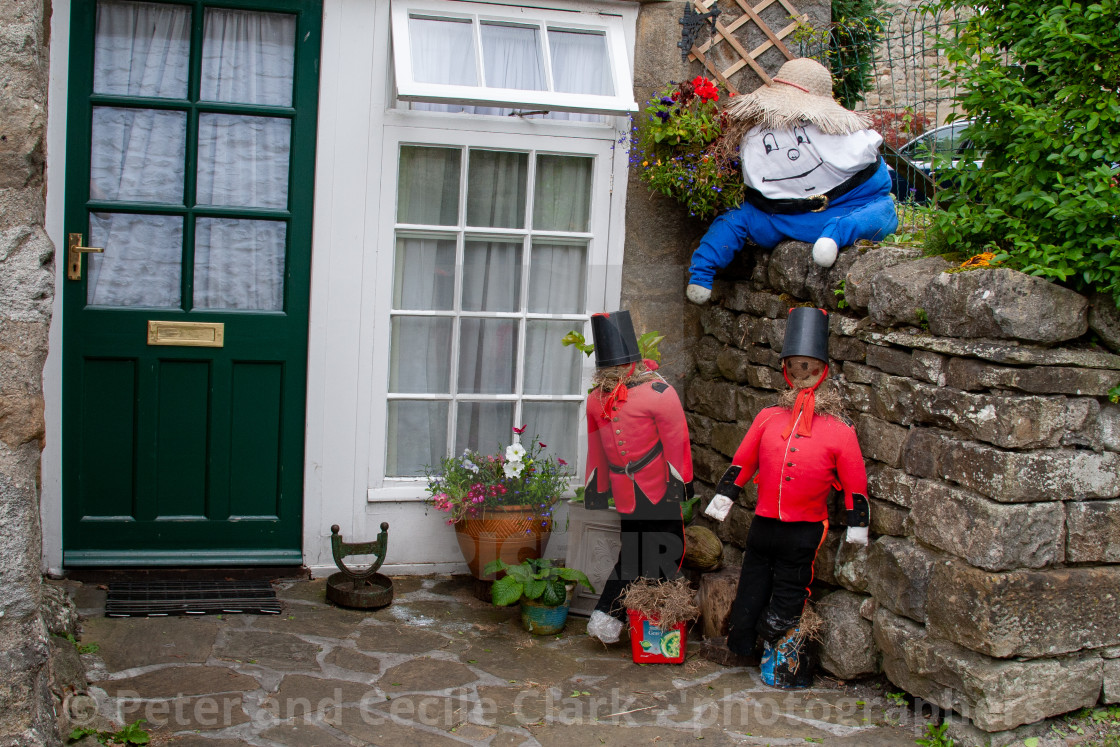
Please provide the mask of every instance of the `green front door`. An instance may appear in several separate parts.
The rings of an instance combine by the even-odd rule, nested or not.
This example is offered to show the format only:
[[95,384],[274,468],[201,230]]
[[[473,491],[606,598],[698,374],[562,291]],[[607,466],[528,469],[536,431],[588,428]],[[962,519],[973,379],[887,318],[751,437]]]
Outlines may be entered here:
[[127,0],[72,2],[65,230],[73,249],[60,246],[58,267],[65,268],[63,307],[63,563],[68,566],[299,564],[301,559],[302,473],[314,152],[322,0],[266,0],[150,2]]

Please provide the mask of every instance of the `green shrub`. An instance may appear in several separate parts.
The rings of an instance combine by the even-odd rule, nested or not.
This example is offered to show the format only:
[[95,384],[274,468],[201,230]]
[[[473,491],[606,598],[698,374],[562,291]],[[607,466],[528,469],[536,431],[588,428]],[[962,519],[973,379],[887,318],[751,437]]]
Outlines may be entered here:
[[991,250],[1002,265],[1063,282],[1079,290],[1097,289],[1115,296],[1120,304],[1120,193],[1115,166],[1120,160],[1120,58],[1115,49],[1120,29],[1120,0],[1102,0],[1090,3],[1073,0],[941,0],[941,8],[972,13],[956,38],[939,40],[952,69],[946,83],[958,85],[961,116],[977,120],[966,132],[974,147],[953,166],[941,159],[934,164],[950,185],[938,195],[943,211],[934,222],[949,244],[968,255]]

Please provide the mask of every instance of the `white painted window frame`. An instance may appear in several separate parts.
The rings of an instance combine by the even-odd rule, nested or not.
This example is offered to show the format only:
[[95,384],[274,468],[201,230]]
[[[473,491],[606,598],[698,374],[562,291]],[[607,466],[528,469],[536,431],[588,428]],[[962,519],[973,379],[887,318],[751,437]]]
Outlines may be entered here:
[[[369,466],[367,500],[371,502],[420,501],[426,499],[426,479],[385,477],[387,412],[389,399],[449,399],[443,395],[392,395],[388,393],[392,302],[396,233],[417,227],[395,222],[400,145],[447,145],[561,155],[581,155],[594,157],[589,232],[579,235],[589,237],[585,314],[529,314],[530,318],[566,320],[589,336],[589,320],[592,313],[616,309],[620,297],[625,191],[626,153],[615,150],[616,129],[596,125],[574,126],[568,123],[539,127],[543,124],[480,116],[450,118],[438,115],[390,111],[384,132],[382,155],[381,217],[377,231],[376,275],[378,282],[374,337]],[[583,410],[579,407],[577,480],[581,482],[586,444],[586,428]],[[593,359],[583,360],[583,381],[588,380],[593,370]],[[552,396],[553,401],[583,401],[582,394]],[[460,225],[451,229],[469,234],[461,210]],[[519,370],[524,365],[523,348],[518,361]],[[514,397],[493,396],[495,401]],[[539,232],[543,235],[554,235],[558,232]],[[572,355],[583,355],[571,348]]]
[[[528,6],[441,0],[393,0],[391,8],[396,95],[401,101],[467,105],[522,109],[536,109],[621,115],[639,111],[633,98],[632,79],[622,16],[600,11],[546,9]],[[482,21],[538,27],[546,79],[550,88],[552,79],[548,35],[548,28],[578,31],[592,31],[605,34],[614,90],[613,96],[565,93],[556,91],[531,91],[484,86],[480,25]],[[468,20],[473,28],[480,86],[471,86],[427,83],[414,80],[408,19],[411,15]]]

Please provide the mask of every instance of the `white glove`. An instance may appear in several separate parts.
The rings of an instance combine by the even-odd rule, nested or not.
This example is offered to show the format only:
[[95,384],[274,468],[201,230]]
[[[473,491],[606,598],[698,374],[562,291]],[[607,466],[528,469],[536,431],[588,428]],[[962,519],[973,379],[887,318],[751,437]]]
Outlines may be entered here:
[[814,262],[819,266],[827,268],[832,266],[836,261],[838,254],[838,246],[835,240],[825,237],[821,237],[814,243],[812,254]]
[[599,610],[594,610],[590,618],[587,627],[587,634],[606,644],[614,643],[619,640],[623,624],[620,620]]
[[848,543],[864,546],[868,546],[869,536],[869,529],[866,527],[847,527],[845,539]]
[[700,305],[706,304],[709,300],[712,293],[711,289],[694,284],[689,284],[686,290],[686,297],[695,304]]
[[703,514],[719,521],[725,520],[734,502],[727,496],[720,494],[716,494],[706,508]]

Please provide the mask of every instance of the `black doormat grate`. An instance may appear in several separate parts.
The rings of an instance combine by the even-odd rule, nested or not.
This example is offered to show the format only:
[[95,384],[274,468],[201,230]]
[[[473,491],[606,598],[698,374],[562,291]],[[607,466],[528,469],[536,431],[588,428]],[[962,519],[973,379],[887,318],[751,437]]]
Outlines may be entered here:
[[265,581],[244,580],[240,581],[164,581],[113,583],[109,585],[106,603],[106,617],[194,615],[237,613],[280,614],[281,606],[271,585]]

